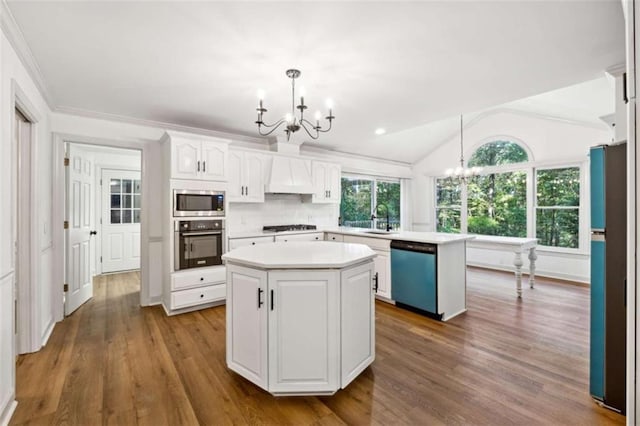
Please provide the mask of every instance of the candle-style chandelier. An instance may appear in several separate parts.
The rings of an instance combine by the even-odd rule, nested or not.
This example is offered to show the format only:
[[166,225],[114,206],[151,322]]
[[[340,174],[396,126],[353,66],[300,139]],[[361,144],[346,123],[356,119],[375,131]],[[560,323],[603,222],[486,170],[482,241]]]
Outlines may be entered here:
[[455,168],[450,168],[445,171],[445,175],[452,181],[456,183],[468,183],[468,180],[470,177],[479,175],[482,170],[482,167],[465,167],[464,163],[463,148],[463,117],[461,114],[460,119],[460,165]]
[[[301,75],[301,71],[294,69],[288,69],[285,74],[291,79],[292,91],[291,113],[288,113],[278,121],[272,124],[268,124],[263,121],[263,114],[268,111],[263,106],[264,93],[260,90],[257,97],[259,97],[258,116],[256,123],[258,127],[259,134],[263,136],[267,136],[271,134],[283,124],[287,124],[284,130],[288,140],[292,134],[303,128],[312,139],[318,139],[320,133],[325,133],[331,130],[332,121],[335,117],[332,114],[332,105],[330,101],[327,101],[327,106],[329,110],[328,116],[324,118],[328,120],[328,128],[324,129],[320,124],[320,120],[322,115],[319,110],[315,114],[315,125],[304,117],[305,110],[308,108],[304,103],[304,93],[301,93],[299,105],[295,106],[295,80]],[[295,109],[299,109],[299,116],[296,116]],[[263,133],[262,128],[263,126],[269,130]]]

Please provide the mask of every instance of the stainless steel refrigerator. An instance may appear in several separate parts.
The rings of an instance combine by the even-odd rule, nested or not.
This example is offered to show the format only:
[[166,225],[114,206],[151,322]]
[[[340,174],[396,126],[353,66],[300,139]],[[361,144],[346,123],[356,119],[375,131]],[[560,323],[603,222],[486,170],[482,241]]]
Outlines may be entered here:
[[626,266],[627,234],[626,230],[627,210],[626,177],[626,143],[594,147],[590,151],[591,239],[591,303],[590,344],[590,393],[599,403],[625,414],[626,381]]

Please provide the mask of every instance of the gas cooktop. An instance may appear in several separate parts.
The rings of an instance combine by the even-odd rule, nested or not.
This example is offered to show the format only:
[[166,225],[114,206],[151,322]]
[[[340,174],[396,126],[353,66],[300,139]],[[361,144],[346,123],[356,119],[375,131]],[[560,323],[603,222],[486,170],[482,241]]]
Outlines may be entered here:
[[262,227],[264,232],[281,232],[290,231],[309,230],[313,230],[317,229],[316,225],[294,224],[292,225],[286,225],[266,226]]

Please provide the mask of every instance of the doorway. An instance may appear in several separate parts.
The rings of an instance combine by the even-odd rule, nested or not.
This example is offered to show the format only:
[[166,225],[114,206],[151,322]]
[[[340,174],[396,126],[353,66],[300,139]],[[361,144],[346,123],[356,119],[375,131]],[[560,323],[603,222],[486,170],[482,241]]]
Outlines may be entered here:
[[[64,315],[69,315],[93,297],[95,277],[102,274],[136,270],[140,269],[140,236],[142,181],[141,174],[141,152],[136,150],[68,142],[65,145],[65,189],[64,193],[65,215],[65,280]],[[138,278],[136,292],[141,291]]]

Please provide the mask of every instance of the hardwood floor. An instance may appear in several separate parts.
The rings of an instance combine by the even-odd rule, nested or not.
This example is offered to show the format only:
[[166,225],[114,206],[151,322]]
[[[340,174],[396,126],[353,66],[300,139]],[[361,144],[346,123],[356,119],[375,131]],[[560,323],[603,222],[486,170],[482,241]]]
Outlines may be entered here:
[[40,352],[19,357],[17,373],[17,397],[19,404],[11,424],[127,424],[178,425],[258,424],[325,425],[348,424],[624,424],[624,417],[595,405],[588,393],[589,289],[539,280],[535,291],[525,287],[522,300],[516,300],[513,275],[469,269],[468,312],[444,324],[380,302],[376,303],[376,361],[357,380],[331,397],[273,397],[225,368],[225,306],[168,318],[161,307],[139,308],[138,273],[103,276],[95,280],[95,297],[56,326],[48,345]]

